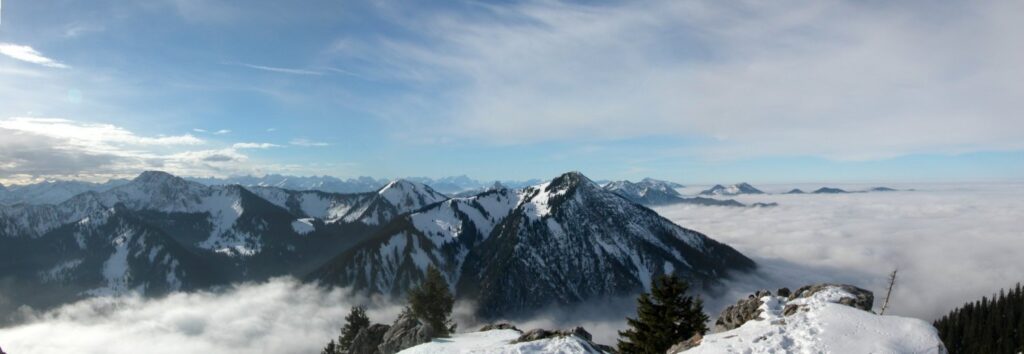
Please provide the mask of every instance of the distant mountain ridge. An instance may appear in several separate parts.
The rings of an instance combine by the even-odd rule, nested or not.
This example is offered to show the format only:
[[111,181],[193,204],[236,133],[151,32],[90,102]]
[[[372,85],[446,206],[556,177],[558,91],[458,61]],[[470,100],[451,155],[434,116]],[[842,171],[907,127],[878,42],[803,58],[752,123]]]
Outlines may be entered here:
[[0,185],[0,204],[12,205],[21,203],[34,204],[56,204],[64,201],[76,195],[91,191],[101,192],[117,186],[125,184],[129,180],[115,179],[104,183],[93,183],[81,181],[48,181],[32,184],[6,186]]
[[[274,187],[299,191],[313,190],[336,193],[359,193],[376,191],[391,180],[363,176],[355,178],[343,179],[330,176],[291,176],[275,174],[271,174],[260,177],[252,176],[239,176],[223,178],[187,178],[208,185],[221,185],[236,184],[248,187]],[[494,181],[486,182],[474,179],[464,175],[437,178],[421,177],[408,177],[399,179],[431,186],[434,190],[447,195],[452,195],[465,192],[486,190]],[[522,181],[502,181],[501,183],[513,188],[520,188],[539,183],[538,179]]]
[[699,193],[700,195],[713,196],[734,196],[742,194],[764,194],[764,192],[747,183],[740,183],[727,186],[716,185],[709,189],[703,191]]

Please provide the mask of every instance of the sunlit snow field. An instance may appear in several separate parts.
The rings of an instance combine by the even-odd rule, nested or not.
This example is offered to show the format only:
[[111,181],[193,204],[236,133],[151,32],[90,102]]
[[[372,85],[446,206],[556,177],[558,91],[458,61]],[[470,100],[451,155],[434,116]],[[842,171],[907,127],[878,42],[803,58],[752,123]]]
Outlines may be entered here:
[[[735,247],[761,264],[761,272],[727,282],[730,289],[706,299],[706,309],[713,319],[724,305],[757,288],[795,287],[813,281],[836,281],[860,285],[876,292],[876,308],[880,305],[888,272],[899,266],[899,278],[889,313],[922,318],[929,321],[965,301],[972,300],[1024,280],[1024,184],[926,185],[891,186],[916,192],[883,192],[831,195],[756,195],[736,197],[743,202],[779,202],[775,208],[735,208],[678,205],[655,209],[665,217]],[[391,322],[401,307],[378,299],[353,298],[342,290],[327,291],[288,279],[277,279],[268,283],[246,285],[220,293],[177,294],[161,299],[91,299],[40,315],[27,324],[0,330],[0,346],[10,353],[161,353],[192,352],[215,353],[314,353],[336,334],[351,303],[369,304],[372,321]],[[615,334],[633,310],[634,299],[628,298],[548,311],[541,317],[516,323],[520,328],[585,326],[600,343],[615,344]],[[469,304],[460,304],[456,312],[460,331],[474,331],[481,325],[468,319]],[[822,185],[756,186],[767,191],[782,192],[798,186],[808,192]],[[848,190],[866,189],[873,186],[837,185]],[[696,194],[703,186],[683,188],[684,193]],[[53,340],[53,333],[62,333],[60,340]]]

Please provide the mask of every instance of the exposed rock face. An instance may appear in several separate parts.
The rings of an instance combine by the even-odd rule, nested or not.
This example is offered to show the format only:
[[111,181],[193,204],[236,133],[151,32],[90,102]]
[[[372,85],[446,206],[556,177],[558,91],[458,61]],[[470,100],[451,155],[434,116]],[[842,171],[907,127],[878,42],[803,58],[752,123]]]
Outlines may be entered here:
[[771,296],[771,292],[767,290],[760,290],[744,299],[739,300],[736,304],[728,307],[720,314],[715,324],[714,331],[719,332],[730,330],[738,327],[750,320],[758,319],[762,311],[759,309],[763,303],[761,299],[766,296]]
[[673,354],[681,352],[699,346],[703,337],[701,334],[696,334],[690,338],[684,341],[676,344],[669,348],[666,352],[666,354]]
[[589,342],[592,341],[592,335],[582,327],[576,327],[571,329],[559,330],[533,329],[524,333],[512,343],[520,343],[533,341],[555,337],[574,336],[585,340]]
[[501,323],[488,324],[482,327],[479,331],[480,332],[494,330],[500,330],[507,329],[514,330],[518,332],[522,333],[522,331],[513,325],[508,323]]
[[428,342],[437,336],[437,332],[433,327],[426,323],[421,321],[408,313],[402,313],[393,325],[383,334],[383,338],[379,346],[377,347],[380,354],[394,354],[404,349]]
[[866,311],[872,311],[874,298],[872,292],[855,286],[842,284],[816,284],[801,287],[788,297],[790,300],[798,298],[808,298],[821,291],[831,287],[837,287],[854,296],[854,298],[844,297],[838,300],[837,303],[853,307]]
[[354,339],[347,354],[379,354],[378,347],[381,343],[386,332],[389,330],[390,326],[382,324],[374,324],[360,331]]

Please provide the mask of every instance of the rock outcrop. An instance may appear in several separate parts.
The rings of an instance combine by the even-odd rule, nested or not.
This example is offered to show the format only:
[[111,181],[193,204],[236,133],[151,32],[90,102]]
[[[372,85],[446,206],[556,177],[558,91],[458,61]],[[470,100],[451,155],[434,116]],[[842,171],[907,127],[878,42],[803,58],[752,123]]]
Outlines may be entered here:
[[766,296],[772,296],[771,292],[767,290],[760,290],[744,299],[739,300],[735,305],[731,305],[722,311],[715,323],[714,332],[720,332],[730,330],[738,327],[747,322],[758,318],[762,312],[760,308],[763,303],[762,298]]
[[684,341],[676,344],[669,348],[666,352],[666,354],[673,354],[681,352],[696,347],[700,344],[703,337],[701,334],[696,334],[690,338]]
[[802,287],[789,296],[790,301],[797,298],[808,298],[820,292],[829,288],[838,288],[854,296],[852,297],[843,297],[836,302],[838,303],[860,309],[866,311],[871,311],[873,307],[874,297],[872,292],[855,286],[843,284],[816,284]]
[[825,353],[919,353],[948,354],[933,324],[918,319],[895,316],[882,316],[871,312],[874,297],[871,292],[854,286],[838,284],[816,284],[802,287],[791,293],[786,289],[780,289],[776,296],[767,291],[759,291],[725,310],[715,328],[732,328],[707,335],[701,338],[690,338],[672,347],[669,353]]
[[380,354],[393,354],[410,347],[429,342],[439,333],[430,325],[418,319],[414,316],[408,313],[402,313],[393,325],[384,333],[380,345],[377,347]]
[[477,331],[480,332],[494,330],[505,329],[514,330],[518,332],[522,333],[522,331],[513,325],[508,323],[503,322],[501,323],[487,324],[482,327]]
[[382,341],[386,332],[389,330],[390,326],[382,324],[375,324],[363,329],[357,334],[352,343],[348,352],[348,354],[378,354],[378,347]]
[[592,341],[592,335],[582,327],[575,327],[571,329],[559,330],[533,329],[524,333],[512,343],[521,343],[556,337],[574,336],[587,341]]

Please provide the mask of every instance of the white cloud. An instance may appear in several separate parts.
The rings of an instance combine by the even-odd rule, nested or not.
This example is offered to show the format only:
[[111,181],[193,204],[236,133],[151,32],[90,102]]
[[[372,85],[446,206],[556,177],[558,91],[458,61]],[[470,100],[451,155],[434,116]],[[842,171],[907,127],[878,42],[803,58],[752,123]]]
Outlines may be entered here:
[[303,138],[298,138],[290,141],[290,144],[293,145],[307,147],[318,147],[329,146],[330,144],[323,142],[319,142],[313,141]]
[[207,130],[199,128],[194,128],[193,131],[199,133],[206,133],[207,131]]
[[215,135],[223,135],[231,133],[231,130],[226,129],[222,129],[214,132],[212,133]]
[[207,146],[209,143],[190,134],[145,136],[111,124],[78,122],[69,119],[13,117],[0,120],[0,162],[0,181],[8,183],[23,183],[43,178],[101,180],[111,178],[132,176],[145,169],[159,169],[183,175],[221,176],[231,174],[244,174],[252,172],[255,167],[249,163],[249,156],[239,151],[246,149],[266,149],[280,146],[275,144],[242,142],[219,148]]
[[[1024,120],[1016,118],[1024,108],[1024,71],[1018,63],[1024,61],[1024,4],[1014,1],[944,3],[938,6],[917,2],[886,3],[838,1],[809,4],[801,1],[761,2],[665,1],[603,4],[533,1],[507,6],[482,6],[486,13],[394,14],[396,22],[423,36],[420,41],[343,39],[339,55],[381,63],[392,78],[443,90],[442,98],[434,107],[447,122],[409,120],[413,130],[434,129],[437,134],[451,134],[497,143],[528,143],[566,139],[603,140],[662,135],[697,138],[701,143],[696,152],[709,157],[741,157],[765,155],[813,155],[839,159],[873,159],[913,153],[956,153],[984,150],[1024,149]],[[404,116],[421,117],[422,107],[409,107]]]
[[264,149],[280,147],[282,146],[270,143],[236,143],[232,145],[232,148],[237,149]]
[[53,68],[68,68],[68,66],[50,58],[44,56],[33,48],[29,46],[10,43],[0,43],[0,53],[11,58],[22,61],[40,65]]

